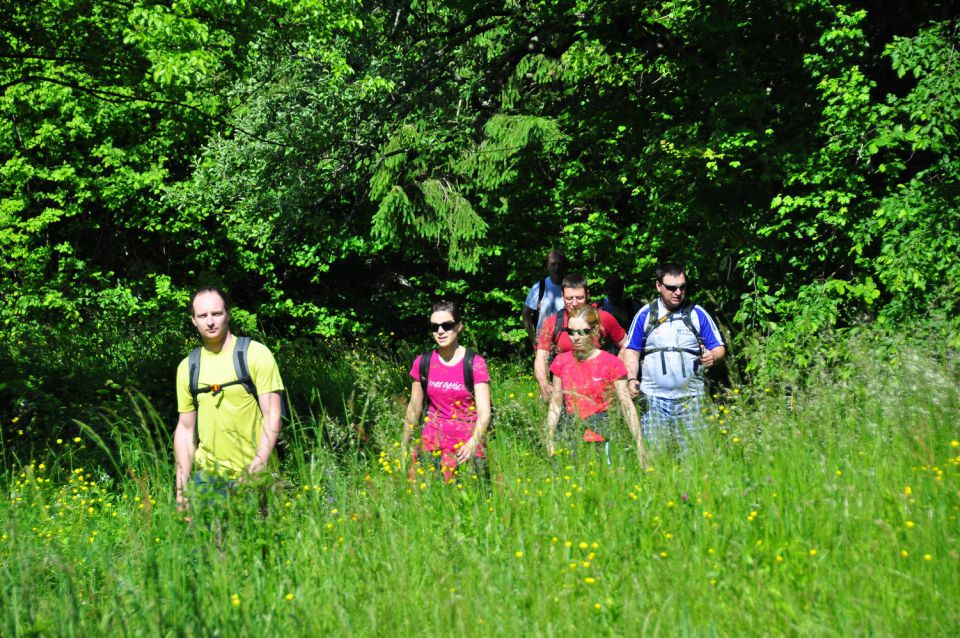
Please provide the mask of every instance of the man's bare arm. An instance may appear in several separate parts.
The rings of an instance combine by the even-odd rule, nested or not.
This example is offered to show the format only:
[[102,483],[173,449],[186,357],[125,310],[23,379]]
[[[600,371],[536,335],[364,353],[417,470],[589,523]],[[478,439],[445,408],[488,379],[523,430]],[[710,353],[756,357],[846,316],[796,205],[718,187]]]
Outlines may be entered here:
[[536,324],[533,315],[533,310],[524,303],[522,311],[522,315],[524,326],[531,344],[535,349],[537,340]]
[[175,485],[176,489],[176,500],[179,508],[186,503],[184,492],[189,481],[195,454],[194,434],[197,421],[197,411],[180,413],[174,435],[174,449],[176,465]]
[[281,425],[281,396],[279,392],[270,392],[259,395],[258,400],[263,416],[263,427],[256,454],[247,471],[251,474],[258,473],[264,469],[274,449],[279,436]]

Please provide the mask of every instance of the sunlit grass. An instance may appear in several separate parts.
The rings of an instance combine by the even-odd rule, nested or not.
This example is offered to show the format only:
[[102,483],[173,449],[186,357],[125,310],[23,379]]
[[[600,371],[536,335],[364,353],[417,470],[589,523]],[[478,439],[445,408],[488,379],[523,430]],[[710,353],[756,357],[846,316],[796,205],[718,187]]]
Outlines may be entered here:
[[[447,482],[428,465],[414,466],[400,455],[397,387],[373,389],[373,396],[325,416],[321,407],[289,428],[282,478],[265,486],[248,486],[230,499],[194,509],[189,522],[176,512],[172,497],[172,462],[162,441],[152,442],[143,434],[156,416],[140,398],[132,410],[80,428],[79,440],[51,441],[47,457],[24,462],[4,477],[0,570],[3,635],[446,635],[868,635],[955,635],[960,627],[960,523],[960,441],[956,371],[937,358],[904,355],[896,368],[865,363],[852,374],[823,373],[821,381],[787,401],[777,388],[735,388],[718,392],[706,415],[711,428],[703,454],[680,459],[656,452],[646,470],[636,466],[628,449],[616,454],[611,469],[590,454],[548,459],[541,446],[543,410],[530,377],[510,368],[495,370],[496,435],[490,443],[491,479],[488,485],[464,473]],[[368,443],[344,436],[349,445],[334,454],[317,427],[368,430]],[[100,467],[76,464],[97,452],[104,460]],[[260,516],[261,492],[266,495],[270,514]]]

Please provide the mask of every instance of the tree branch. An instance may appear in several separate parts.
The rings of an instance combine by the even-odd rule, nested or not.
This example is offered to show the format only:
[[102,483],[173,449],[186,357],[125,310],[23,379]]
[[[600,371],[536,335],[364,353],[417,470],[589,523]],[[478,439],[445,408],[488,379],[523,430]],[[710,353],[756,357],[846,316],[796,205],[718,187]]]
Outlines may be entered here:
[[134,95],[129,95],[103,89],[98,89],[84,86],[78,83],[45,76],[26,75],[18,79],[0,85],[0,93],[4,93],[10,88],[17,85],[35,82],[45,82],[77,90],[107,102],[120,104],[136,102],[176,107],[195,112],[206,119],[228,127],[250,138],[263,143],[283,148],[291,148],[291,145],[270,140],[242,128],[222,117],[208,113],[196,106],[175,100],[160,98],[153,98]]

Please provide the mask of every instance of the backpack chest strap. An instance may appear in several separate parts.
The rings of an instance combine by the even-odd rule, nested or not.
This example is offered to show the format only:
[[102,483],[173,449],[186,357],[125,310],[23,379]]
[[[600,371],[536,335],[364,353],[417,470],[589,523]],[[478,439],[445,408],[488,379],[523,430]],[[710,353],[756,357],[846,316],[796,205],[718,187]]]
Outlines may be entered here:
[[199,382],[200,365],[202,348],[198,347],[191,351],[188,358],[188,370],[189,388],[194,401],[194,408],[198,408],[197,398],[199,394],[210,392],[215,396],[226,387],[239,384],[250,394],[257,398],[259,394],[251,376],[247,362],[247,354],[251,341],[250,337],[235,337],[236,341],[234,348],[233,357],[234,369],[237,379],[219,384],[210,384],[201,388]]
[[[645,349],[643,353],[645,355],[649,354],[660,353],[661,367],[662,373],[664,377],[667,373],[666,358],[664,353],[669,352],[674,352],[690,354],[696,358],[693,363],[693,372],[695,375],[700,365],[700,359],[701,351],[688,348],[684,348],[672,346],[660,347]],[[687,376],[685,365],[684,358],[680,357],[681,374],[685,377]]]
[[197,389],[195,393],[197,395],[205,393],[210,393],[215,396],[224,390],[224,388],[235,385],[242,384],[246,387],[246,383],[240,379],[220,384],[213,384]]
[[696,356],[701,356],[701,351],[691,348],[684,348],[676,346],[666,346],[664,347],[658,347],[646,349],[644,350],[644,354],[650,354],[660,352],[680,352],[690,354]]

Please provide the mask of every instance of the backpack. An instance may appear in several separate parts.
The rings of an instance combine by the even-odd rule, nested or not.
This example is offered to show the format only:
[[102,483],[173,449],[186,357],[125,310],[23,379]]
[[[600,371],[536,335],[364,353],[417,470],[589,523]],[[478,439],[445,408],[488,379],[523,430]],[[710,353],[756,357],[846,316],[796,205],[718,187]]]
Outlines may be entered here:
[[[552,340],[551,358],[556,355],[557,346],[562,327],[562,323],[567,309],[562,309],[557,312],[553,331]],[[609,336],[603,328],[601,323],[600,348],[611,351],[611,347],[616,346],[612,341]],[[595,304],[593,304],[599,314],[600,308]]]
[[[648,306],[648,315],[646,319],[647,325],[644,332],[644,349],[641,354],[641,359],[648,354],[661,353],[662,374],[667,375],[665,358],[662,352],[684,352],[697,357],[693,366],[693,371],[695,375],[700,364],[699,358],[705,346],[704,342],[699,331],[694,324],[691,317],[695,305],[690,301],[686,301],[678,310],[665,314],[662,318],[654,319],[659,313],[658,299],[654,299]],[[680,312],[680,318],[696,339],[700,349],[696,350],[674,346],[649,348],[649,337],[656,328],[674,318]],[[681,356],[681,371],[686,377],[686,370]]]
[[[464,383],[467,390],[475,400],[475,385],[473,375],[473,364],[476,353],[470,349],[466,349],[462,360]],[[429,404],[427,390],[429,370],[433,350],[421,355],[419,367],[420,384],[422,388],[424,404],[422,409],[425,415]]]
[[[237,337],[233,355],[234,369],[237,376],[236,380],[221,384],[213,384],[203,388],[199,388],[199,372],[202,347],[198,347],[191,351],[188,357],[189,373],[189,387],[193,400],[195,409],[199,408],[197,398],[199,394],[209,392],[216,396],[224,387],[239,384],[243,385],[244,389],[256,399],[258,400],[259,394],[250,374],[247,358],[249,346],[252,340],[249,336]],[[280,412],[281,419],[285,419],[287,415],[287,406],[281,391]]]
[[238,384],[243,385],[244,389],[255,398],[259,396],[255,385],[249,372],[249,367],[247,363],[247,353],[251,337],[237,337],[233,355],[234,368],[237,376],[236,380],[221,384],[212,384],[203,388],[199,388],[199,372],[202,347],[198,347],[191,351],[188,357],[189,373],[189,387],[193,400],[195,409],[198,408],[198,394],[209,392],[215,396],[225,387]]
[[538,324],[539,320],[540,313],[540,309],[543,299],[545,295],[546,285],[546,277],[545,277],[539,281],[539,289],[537,303],[537,309],[531,313],[532,319],[534,325]]

